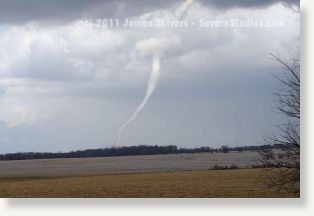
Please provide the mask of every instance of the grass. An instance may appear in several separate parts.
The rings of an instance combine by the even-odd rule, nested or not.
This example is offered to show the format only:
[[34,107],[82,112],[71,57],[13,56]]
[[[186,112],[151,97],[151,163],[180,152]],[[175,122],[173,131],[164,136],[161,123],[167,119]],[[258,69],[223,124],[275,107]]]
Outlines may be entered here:
[[0,197],[253,197],[257,198],[262,197],[299,197],[299,194],[277,191],[267,188],[263,181],[264,177],[274,172],[269,169],[236,169],[232,170],[187,171],[157,172],[129,173],[123,173],[75,176],[39,177],[0,177]]

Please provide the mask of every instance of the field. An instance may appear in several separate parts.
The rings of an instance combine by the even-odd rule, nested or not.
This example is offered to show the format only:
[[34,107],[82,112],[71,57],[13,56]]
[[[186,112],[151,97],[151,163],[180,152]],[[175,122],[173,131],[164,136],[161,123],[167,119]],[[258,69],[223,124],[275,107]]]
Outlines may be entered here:
[[[17,161],[0,161],[0,197],[298,197],[298,194],[277,191],[267,188],[263,182],[266,176],[272,174],[273,170],[267,169],[252,169],[244,168],[257,163],[257,153],[245,152],[247,153],[190,154],[120,157],[100,158],[70,159],[37,160]],[[241,169],[227,170],[209,170],[214,164],[221,165],[237,165]]]
[[119,172],[169,171],[196,170],[207,170],[215,165],[224,166],[228,166],[235,165],[242,168],[250,167],[258,163],[259,157],[258,153],[254,152],[232,152],[228,153],[212,153],[179,154],[157,155],[135,156],[113,157],[89,158],[59,159],[32,160],[16,161],[0,161],[0,177],[15,176],[41,176],[70,175],[93,174]]

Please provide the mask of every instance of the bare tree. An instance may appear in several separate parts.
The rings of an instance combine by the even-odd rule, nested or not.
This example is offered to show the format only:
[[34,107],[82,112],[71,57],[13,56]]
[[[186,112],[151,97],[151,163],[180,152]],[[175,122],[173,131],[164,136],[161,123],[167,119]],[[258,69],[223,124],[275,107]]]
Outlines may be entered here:
[[281,84],[281,89],[278,89],[275,95],[277,99],[275,102],[275,109],[285,116],[287,117],[287,123],[279,126],[279,135],[275,135],[264,139],[269,144],[282,147],[280,151],[270,150],[261,152],[262,161],[265,166],[272,168],[279,168],[274,170],[274,174],[270,176],[266,182],[270,186],[277,189],[298,192],[300,191],[300,65],[299,56],[293,60],[291,64],[284,61],[280,58],[274,55],[271,55],[273,59],[277,61],[284,68],[284,72],[280,74],[274,74]]

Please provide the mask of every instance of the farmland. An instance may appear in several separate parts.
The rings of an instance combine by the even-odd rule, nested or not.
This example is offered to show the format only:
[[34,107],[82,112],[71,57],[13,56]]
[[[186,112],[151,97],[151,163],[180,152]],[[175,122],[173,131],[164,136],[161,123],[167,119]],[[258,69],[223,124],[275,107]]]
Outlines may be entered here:
[[0,161],[0,177],[5,176],[43,176],[68,175],[93,174],[117,172],[133,172],[156,171],[203,170],[207,170],[215,165],[224,166],[228,166],[235,165],[242,168],[249,167],[258,163],[259,157],[258,152],[232,152],[228,153],[206,153],[184,154],[153,155],[137,156],[108,157],[88,158],[47,159],[39,160],[30,160]]
[[[7,197],[298,197],[298,194],[277,191],[267,188],[263,181],[267,175],[271,175],[274,171],[270,169],[249,169],[250,166],[258,163],[258,154],[254,152],[244,152],[240,153],[233,152],[229,153],[213,153],[166,155],[92,158],[13,161],[0,161],[0,197]],[[226,170],[210,170],[214,165],[225,166],[236,165],[240,169]]]

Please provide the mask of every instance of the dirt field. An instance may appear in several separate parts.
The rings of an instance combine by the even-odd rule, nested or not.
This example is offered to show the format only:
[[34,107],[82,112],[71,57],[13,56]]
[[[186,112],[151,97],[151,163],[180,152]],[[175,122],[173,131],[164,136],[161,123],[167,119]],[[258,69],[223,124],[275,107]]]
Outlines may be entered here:
[[[232,152],[230,153],[211,153],[164,155],[138,156],[95,158],[67,159],[28,160],[20,161],[0,161],[0,197],[295,197],[299,194],[281,193],[267,188],[263,182],[265,177],[273,172],[267,169],[248,169],[244,168],[258,163],[258,154],[254,152],[244,152],[240,153]],[[214,165],[225,166],[236,165],[242,169],[228,170],[210,170]]]
[[0,180],[0,196],[3,197],[256,197],[297,197],[297,194],[275,191],[267,188],[263,183],[263,178],[273,171],[266,169],[238,169],[236,170],[185,171],[157,172],[110,174],[91,176],[86,175],[73,177],[66,176],[52,177],[19,177],[6,178],[2,177]]

